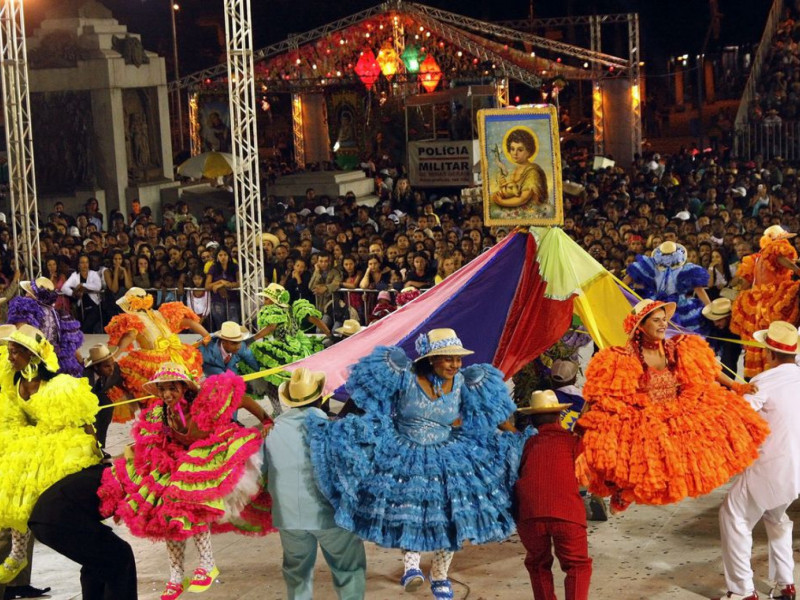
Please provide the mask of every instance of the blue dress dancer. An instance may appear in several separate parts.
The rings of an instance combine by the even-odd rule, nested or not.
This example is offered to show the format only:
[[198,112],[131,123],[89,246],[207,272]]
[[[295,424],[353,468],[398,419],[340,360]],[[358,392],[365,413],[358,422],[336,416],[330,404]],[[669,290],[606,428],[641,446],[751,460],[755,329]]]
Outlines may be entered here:
[[686,332],[705,333],[707,329],[707,322],[702,316],[702,310],[710,301],[705,290],[709,283],[709,273],[699,265],[687,262],[687,253],[684,246],[669,241],[663,243],[653,251],[652,256],[638,255],[633,263],[627,268],[627,276],[634,284],[640,296],[664,302],[675,302],[678,306],[671,321]]
[[378,545],[405,550],[405,572],[400,582],[408,592],[423,584],[419,552],[434,551],[434,558],[430,576],[433,596],[442,600],[454,597],[447,574],[454,552],[467,540],[475,544],[504,540],[515,530],[510,506],[524,436],[497,429],[515,410],[499,370],[488,364],[477,364],[461,369],[461,357],[468,354],[453,329],[434,329],[416,339],[418,358],[413,364],[400,347],[379,347],[352,368],[346,387],[354,402],[366,413],[361,416],[351,415],[334,422],[310,415],[307,422],[312,460],[319,487],[333,505],[337,524]]

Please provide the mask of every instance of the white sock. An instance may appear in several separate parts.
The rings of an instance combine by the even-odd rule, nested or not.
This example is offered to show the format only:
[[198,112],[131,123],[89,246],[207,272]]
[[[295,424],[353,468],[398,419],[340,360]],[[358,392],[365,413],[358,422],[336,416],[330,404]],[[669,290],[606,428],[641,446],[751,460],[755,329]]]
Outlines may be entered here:
[[410,570],[415,569],[419,570],[420,562],[421,557],[419,552],[409,551],[404,551],[403,559],[405,572],[408,572]]
[[194,536],[194,540],[200,557],[200,567],[210,573],[215,566],[215,563],[211,543],[210,532],[207,531]]
[[435,581],[446,580],[448,577],[449,568],[455,552],[443,550],[438,550],[433,553],[433,558],[431,570],[431,580]]
[[186,541],[167,541],[166,543],[170,566],[170,582],[176,584],[182,584],[184,576],[184,566]]

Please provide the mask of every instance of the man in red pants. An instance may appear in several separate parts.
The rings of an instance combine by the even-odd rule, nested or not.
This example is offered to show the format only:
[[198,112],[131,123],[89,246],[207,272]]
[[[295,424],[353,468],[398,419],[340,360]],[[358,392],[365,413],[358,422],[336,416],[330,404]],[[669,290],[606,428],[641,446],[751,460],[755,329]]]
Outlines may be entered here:
[[578,483],[575,473],[575,460],[579,452],[580,438],[562,427],[558,420],[560,412],[571,405],[559,403],[553,390],[533,392],[529,407],[520,409],[522,413],[531,414],[538,433],[527,441],[523,452],[519,477],[515,489],[517,527],[521,540],[527,551],[525,565],[530,575],[535,600],[556,600],[552,570],[553,558],[552,547],[565,575],[565,600],[587,600],[593,562],[588,555],[587,524],[584,504],[580,496]]

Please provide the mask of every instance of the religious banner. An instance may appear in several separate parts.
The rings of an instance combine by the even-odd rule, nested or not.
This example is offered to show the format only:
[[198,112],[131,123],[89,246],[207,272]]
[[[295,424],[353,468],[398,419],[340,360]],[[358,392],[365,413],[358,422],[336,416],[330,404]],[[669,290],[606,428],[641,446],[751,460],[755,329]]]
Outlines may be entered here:
[[412,186],[427,187],[460,187],[472,185],[473,179],[473,140],[463,141],[409,142],[409,180]]
[[561,164],[556,107],[549,105],[540,105],[522,108],[484,109],[478,112],[484,207],[484,221],[486,225],[525,225],[548,226],[563,224]]

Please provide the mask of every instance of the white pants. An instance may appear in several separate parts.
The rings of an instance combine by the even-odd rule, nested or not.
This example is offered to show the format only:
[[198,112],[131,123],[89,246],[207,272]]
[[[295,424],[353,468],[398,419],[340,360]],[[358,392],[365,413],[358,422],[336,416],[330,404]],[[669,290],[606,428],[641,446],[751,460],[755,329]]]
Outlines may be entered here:
[[792,550],[792,532],[793,524],[786,514],[789,503],[765,510],[756,504],[749,492],[744,477],[739,477],[732,486],[719,511],[724,572],[728,591],[745,596],[749,595],[755,590],[751,565],[752,543],[752,531],[756,524],[763,518],[768,539],[768,560],[770,581],[779,584],[794,583],[793,575],[794,565]]

